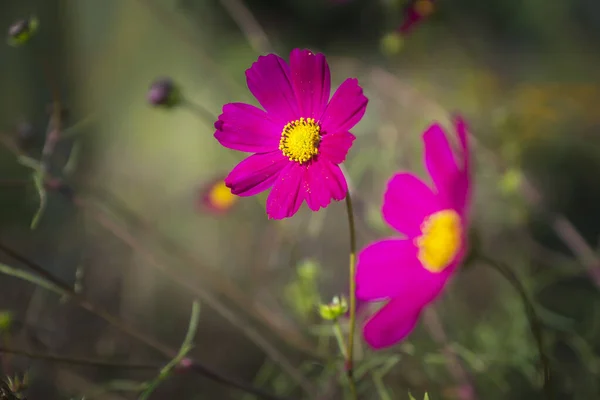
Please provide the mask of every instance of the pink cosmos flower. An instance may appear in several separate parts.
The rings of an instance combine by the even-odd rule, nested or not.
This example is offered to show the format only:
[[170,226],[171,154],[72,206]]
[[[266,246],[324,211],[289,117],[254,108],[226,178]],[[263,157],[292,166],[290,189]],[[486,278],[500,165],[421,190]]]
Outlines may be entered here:
[[460,152],[454,153],[440,124],[433,124],[423,134],[425,149],[425,164],[435,188],[431,187],[413,174],[407,173],[396,174],[389,182],[386,190],[382,211],[385,221],[396,230],[404,234],[406,238],[388,238],[369,245],[359,253],[356,279],[357,283],[357,298],[364,301],[388,301],[366,324],[363,331],[365,339],[373,348],[378,349],[393,345],[408,336],[415,326],[423,308],[436,299],[466,254],[467,244],[468,211],[470,200],[469,154],[466,124],[460,117],[454,120]]
[[237,165],[225,179],[225,183],[236,196],[252,196],[271,188],[266,204],[268,218],[281,219],[294,215],[305,200],[311,210],[316,211],[329,205],[332,199],[339,201],[345,198],[347,191],[347,183],[339,166],[344,160],[355,138],[349,131],[361,120],[365,112],[368,101],[356,79],[346,79],[330,99],[331,84],[329,67],[323,54],[315,54],[308,50],[295,49],[291,52],[289,66],[286,61],[274,54],[262,56],[246,71],[247,86],[264,110],[245,103],[230,103],[225,105],[221,114],[215,124],[215,137],[223,146],[235,150],[254,153]]

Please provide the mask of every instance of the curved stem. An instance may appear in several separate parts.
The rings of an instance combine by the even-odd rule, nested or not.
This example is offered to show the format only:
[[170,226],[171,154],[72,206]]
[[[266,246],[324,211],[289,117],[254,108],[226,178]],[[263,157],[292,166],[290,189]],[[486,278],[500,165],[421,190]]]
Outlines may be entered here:
[[183,97],[182,101],[182,105],[184,106],[210,127],[212,128],[218,117],[216,116],[202,105],[201,104],[191,100],[187,97]]
[[161,365],[143,364],[132,364],[109,361],[75,357],[69,357],[46,353],[40,353],[30,352],[25,350],[13,349],[0,346],[0,354],[9,354],[22,356],[27,358],[45,360],[57,363],[95,367],[97,367],[131,369],[146,370],[160,370]]
[[550,381],[551,377],[550,361],[545,352],[544,345],[542,324],[533,304],[525,288],[512,270],[507,266],[502,263],[485,256],[479,256],[480,260],[484,262],[501,274],[514,288],[518,293],[522,300],[526,315],[528,319],[532,334],[537,345],[539,354],[540,361],[543,371],[543,378],[544,380],[543,387],[546,399],[552,399],[552,393]]
[[349,335],[347,345],[347,358],[346,363],[347,373],[350,383],[353,398],[356,399],[356,392],[353,374],[353,359],[354,341],[356,321],[356,282],[355,278],[356,272],[356,233],[353,208],[350,192],[347,193],[346,200],[347,212],[349,225],[350,239],[349,268],[349,296],[350,320]]

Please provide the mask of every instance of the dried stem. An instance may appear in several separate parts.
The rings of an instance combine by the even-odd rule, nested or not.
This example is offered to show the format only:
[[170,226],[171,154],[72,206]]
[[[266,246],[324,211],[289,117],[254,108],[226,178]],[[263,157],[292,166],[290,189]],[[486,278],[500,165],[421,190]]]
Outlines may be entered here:
[[17,355],[32,359],[46,360],[51,362],[94,367],[127,369],[148,370],[160,370],[163,365],[153,364],[135,364],[118,362],[76,357],[69,357],[48,353],[37,353],[24,350],[8,348],[0,346],[0,354],[6,354]]
[[273,51],[273,48],[266,33],[248,8],[239,0],[220,0],[221,5],[223,6],[242,31],[248,42],[255,51],[260,54],[268,53]]

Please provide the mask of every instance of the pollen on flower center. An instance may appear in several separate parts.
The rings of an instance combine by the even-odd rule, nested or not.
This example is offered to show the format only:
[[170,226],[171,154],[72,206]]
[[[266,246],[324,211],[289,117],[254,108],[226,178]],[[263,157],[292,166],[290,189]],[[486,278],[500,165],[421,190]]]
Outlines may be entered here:
[[282,152],[290,161],[294,161],[300,164],[306,163],[318,154],[321,137],[321,129],[317,122],[311,118],[301,118],[287,124],[284,128],[282,132],[279,148]]
[[438,273],[443,271],[451,262],[457,254],[461,246],[462,234],[462,226],[460,216],[453,210],[447,209],[429,215],[423,222],[421,226],[422,235],[416,239],[416,244],[418,248],[418,257],[425,269],[431,272]]

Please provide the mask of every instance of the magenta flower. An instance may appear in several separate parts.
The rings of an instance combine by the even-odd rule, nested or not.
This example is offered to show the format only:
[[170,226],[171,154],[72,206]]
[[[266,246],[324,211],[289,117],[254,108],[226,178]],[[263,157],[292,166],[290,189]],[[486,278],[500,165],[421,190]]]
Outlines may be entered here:
[[227,103],[215,126],[215,137],[223,146],[235,150],[254,153],[236,166],[224,180],[235,196],[252,196],[271,188],[266,204],[268,218],[281,219],[294,215],[305,200],[311,210],[316,211],[329,205],[332,199],[339,201],[345,198],[347,191],[347,183],[339,166],[344,160],[355,138],[349,131],[361,120],[365,112],[368,101],[356,79],[346,79],[330,99],[330,71],[324,55],[305,50],[294,49],[290,56],[290,64],[275,54],[260,57],[246,72],[248,87],[265,111],[252,105],[241,103]]
[[403,21],[398,30],[401,34],[405,35],[409,34],[412,30],[427,18],[435,11],[435,0],[412,0],[405,8]]
[[467,127],[462,119],[456,118],[455,125],[460,151],[454,154],[440,124],[433,124],[423,134],[425,149],[425,163],[434,185],[434,189],[411,173],[397,173],[389,182],[386,191],[382,211],[385,221],[396,230],[404,234],[406,238],[389,238],[371,244],[359,253],[356,279],[357,283],[357,298],[364,301],[389,300],[366,324],[363,331],[365,339],[372,347],[378,349],[393,345],[406,337],[413,330],[423,309],[438,296],[466,254],[467,244],[468,211],[470,200],[469,152],[467,141]]

